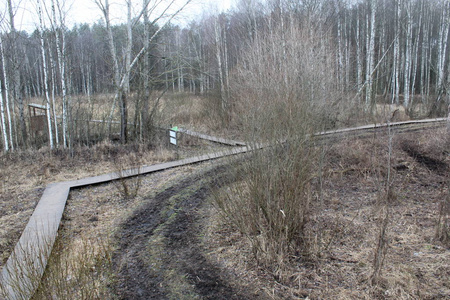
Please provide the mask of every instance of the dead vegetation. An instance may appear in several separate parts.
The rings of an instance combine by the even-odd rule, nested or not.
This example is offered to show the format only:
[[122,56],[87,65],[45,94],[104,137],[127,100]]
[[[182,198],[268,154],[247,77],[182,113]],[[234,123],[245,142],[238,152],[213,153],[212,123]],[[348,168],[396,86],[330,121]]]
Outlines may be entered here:
[[[135,249],[137,256],[154,257],[149,261],[164,270],[162,295],[191,298],[222,290],[208,285],[218,278],[211,275],[220,272],[220,281],[224,297],[237,290],[243,298],[308,299],[444,299],[450,296],[450,287],[444,279],[450,277],[449,262],[449,159],[445,131],[427,131],[422,134],[394,135],[390,152],[388,134],[375,134],[371,137],[343,139],[335,143],[300,139],[284,144],[284,138],[299,132],[306,134],[335,122],[316,125],[314,119],[294,101],[287,103],[280,102],[265,105],[273,110],[261,115],[260,132],[276,146],[249,156],[239,163],[232,174],[235,181],[216,193],[224,206],[229,205],[226,219],[218,217],[217,210],[208,205],[197,212],[198,205],[211,194],[202,189],[201,198],[193,189],[172,190],[168,204],[160,213],[172,218],[150,237],[144,231],[137,237],[132,226],[122,242],[133,244],[139,236],[147,246]],[[187,168],[178,173],[119,182],[118,189],[106,185],[72,193],[63,221],[62,231],[50,267],[37,298],[78,299],[114,299],[117,295],[117,271],[111,267],[119,263],[119,271],[127,267],[129,256],[111,257],[119,245],[114,233],[126,223],[127,218],[136,213],[135,209],[154,195],[154,190],[173,185],[176,176],[187,176],[193,169]],[[40,150],[12,154],[2,157],[0,179],[2,183],[0,227],[1,263],[5,261],[47,183],[75,179],[175,159],[175,150],[163,146],[150,148],[141,144],[119,145],[109,142],[102,142],[90,148],[78,148],[73,152]],[[160,114],[174,125],[194,124],[199,130],[216,124],[220,129],[221,120],[211,115],[207,126],[201,123],[207,115],[203,98],[184,102],[181,97],[170,104],[162,102]],[[181,157],[213,151],[215,147],[194,138],[182,137]],[[199,259],[190,262],[197,267],[188,270],[177,265],[194,252]],[[195,247],[184,249],[180,235],[193,234],[189,242],[195,243]],[[284,113],[288,107],[296,107],[288,117]],[[383,199],[389,199],[389,209],[383,206]],[[305,120],[301,127],[291,120]],[[260,172],[246,177],[252,169]],[[131,288],[122,287],[121,292],[130,292]],[[269,201],[264,204],[260,200],[268,196]],[[249,101],[257,99],[261,95],[255,94]],[[197,286],[201,286],[203,294],[198,294]],[[281,121],[288,127],[277,127]],[[127,279],[136,275],[132,270]],[[189,216],[188,221],[177,216]],[[269,117],[274,110],[277,117]],[[193,110],[199,114],[190,116]],[[160,254],[171,252],[170,256]]]
[[[33,299],[118,299],[116,292],[119,277],[117,269],[125,266],[128,262],[123,260],[124,266],[115,266],[118,262],[114,256],[117,251],[118,244],[116,236],[122,225],[136,209],[145,203],[148,196],[161,189],[169,183],[174,182],[180,177],[186,176],[192,172],[193,167],[186,167],[145,176],[140,179],[142,185],[134,198],[123,198],[123,192],[114,188],[114,184],[104,184],[98,186],[72,191],[63,218],[58,239],[52,253],[51,259],[38,291]],[[122,253],[130,260],[129,253]]]
[[[215,297],[232,299],[237,295],[242,299],[296,299],[300,298],[319,299],[447,299],[450,294],[450,287],[445,279],[450,275],[448,263],[450,257],[449,244],[435,236],[439,217],[439,204],[448,193],[447,176],[403,150],[404,146],[448,166],[448,154],[441,143],[442,131],[429,131],[422,134],[394,135],[392,156],[393,188],[390,198],[391,203],[385,235],[386,243],[384,262],[379,270],[378,279],[371,285],[370,278],[374,271],[373,264],[383,217],[380,201],[387,172],[385,161],[389,158],[387,135],[379,134],[365,139],[349,138],[336,143],[320,145],[325,151],[321,186],[318,172],[312,172],[310,208],[304,227],[301,252],[291,248],[284,257],[282,268],[278,261],[271,265],[256,258],[252,241],[229,218],[223,219],[205,199],[212,195],[203,185],[210,181],[212,174],[225,174],[223,170],[188,178],[191,173],[197,174],[196,168],[188,167],[144,177],[137,197],[124,200],[120,192],[108,185],[88,188],[72,193],[64,216],[62,230],[50,270],[42,284],[41,298],[76,299],[114,299],[118,294],[140,296],[136,294],[181,298],[206,298],[214,292]],[[142,259],[153,268],[165,271],[152,277],[138,272],[144,265]],[[141,284],[142,291],[133,286],[134,279],[144,280],[148,286],[152,281],[159,294]],[[245,186],[235,178],[224,187],[229,192],[233,185],[245,191]],[[144,229],[156,219],[166,220],[151,230]],[[263,233],[257,229],[252,233],[262,242]],[[119,270],[129,270],[128,276],[119,275]],[[212,274],[221,274],[220,279]],[[60,278],[53,274],[64,274]],[[79,260],[81,253],[85,259]]]
[[[305,225],[304,238],[308,243],[309,253],[299,251],[287,256],[281,275],[278,261],[274,261],[271,269],[260,263],[252,251],[253,243],[240,229],[231,218],[220,219],[212,217],[208,237],[214,258],[239,271],[248,280],[257,281],[265,291],[277,299],[292,299],[308,297],[314,299],[445,299],[450,298],[450,286],[447,279],[450,275],[450,249],[445,237],[448,232],[448,212],[442,209],[443,203],[448,203],[448,173],[450,161],[445,143],[445,129],[418,134],[394,135],[391,155],[392,169],[390,190],[386,190],[389,153],[387,134],[377,134],[370,138],[360,139],[349,138],[328,146],[321,186],[317,176],[313,181],[311,208],[308,221]],[[254,235],[264,238],[259,230]],[[238,183],[240,189],[246,189],[245,185]],[[389,206],[381,205],[388,200]]]
[[[180,145],[177,149],[169,145],[164,130],[155,144],[131,143],[127,145],[121,145],[107,140],[91,146],[75,146],[72,151],[59,149],[50,151],[46,146],[38,150],[33,149],[0,155],[0,186],[1,190],[0,197],[0,267],[5,263],[41,196],[47,184],[54,182],[69,181],[112,172],[116,172],[143,165],[149,165],[174,160],[178,157],[182,158],[216,151],[222,147],[184,135],[180,136]],[[124,185],[118,185],[127,196],[134,196],[139,189],[139,179],[135,182]]]

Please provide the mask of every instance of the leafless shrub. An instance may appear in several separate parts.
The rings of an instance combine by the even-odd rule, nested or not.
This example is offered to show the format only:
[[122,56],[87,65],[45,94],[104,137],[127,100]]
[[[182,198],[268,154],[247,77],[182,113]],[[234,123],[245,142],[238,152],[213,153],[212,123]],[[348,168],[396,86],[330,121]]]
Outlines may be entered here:
[[311,134],[325,128],[335,127],[339,114],[337,84],[330,74],[335,69],[331,45],[325,35],[305,27],[294,24],[289,24],[286,28],[274,27],[267,35],[260,35],[242,56],[241,66],[236,69],[233,79],[234,121],[240,124],[246,135],[247,144],[255,147],[261,143],[269,145],[263,150],[253,152],[235,165],[234,174],[237,183],[228,187],[223,194],[216,198],[216,204],[228,218],[251,242],[255,256],[261,264],[270,268],[276,276],[282,276],[283,270],[289,263],[293,255],[306,256],[310,253],[304,230],[310,218],[311,208],[311,179],[315,176],[317,164],[318,152]]
[[104,238],[87,239],[82,237],[72,240],[68,245],[59,239],[54,243],[43,235],[37,235],[34,241],[26,245],[18,244],[15,254],[10,258],[11,262],[2,271],[0,278],[0,298],[7,299],[105,299],[110,297],[107,287],[113,278],[111,274],[112,258],[112,244]]
[[438,219],[436,227],[436,239],[446,244],[450,244],[450,185],[448,183],[447,192],[443,199],[439,204]]
[[395,195],[392,182],[393,182],[392,162],[393,150],[393,134],[390,127],[388,127],[387,144],[387,158],[385,175],[384,176],[378,173],[378,184],[379,196],[376,205],[378,207],[379,221],[379,228],[374,251],[373,263],[372,265],[373,269],[368,281],[373,285],[379,284],[382,270],[388,249],[389,241],[389,234],[388,232],[391,215],[391,207],[395,198]]
[[73,240],[68,244],[64,244],[61,240],[56,243],[54,248],[47,268],[38,290],[32,299],[103,299],[110,298],[110,293],[107,287],[113,277],[111,274],[113,246],[104,238],[86,239],[82,237]]
[[138,194],[141,184],[142,179],[139,175],[142,162],[138,156],[134,154],[131,154],[124,159],[120,159],[115,161],[115,173],[118,177],[117,181],[113,181],[114,185],[121,196],[122,196],[123,200],[127,200],[135,198]]

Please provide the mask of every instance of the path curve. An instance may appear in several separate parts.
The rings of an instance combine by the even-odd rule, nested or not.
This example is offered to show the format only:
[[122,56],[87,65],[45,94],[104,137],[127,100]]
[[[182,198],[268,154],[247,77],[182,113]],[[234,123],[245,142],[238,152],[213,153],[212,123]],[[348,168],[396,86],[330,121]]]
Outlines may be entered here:
[[[228,151],[222,151],[180,160],[124,171],[120,174],[116,173],[111,173],[98,176],[85,178],[80,180],[54,183],[47,186],[42,196],[11,255],[4,266],[0,275],[0,285],[5,298],[9,300],[24,299],[30,299],[36,290],[44,272],[55,240],[68,195],[71,189],[108,182],[122,178],[146,174],[220,158],[244,153],[265,147],[263,144],[250,147],[245,146],[232,148]],[[444,126],[447,118],[432,119],[371,125],[320,132],[314,135],[324,137],[345,134],[352,134],[364,131],[391,127],[398,128],[405,126],[416,125],[438,124]],[[187,130],[183,130],[187,134],[192,133]],[[201,134],[197,134],[199,138],[204,138]]]

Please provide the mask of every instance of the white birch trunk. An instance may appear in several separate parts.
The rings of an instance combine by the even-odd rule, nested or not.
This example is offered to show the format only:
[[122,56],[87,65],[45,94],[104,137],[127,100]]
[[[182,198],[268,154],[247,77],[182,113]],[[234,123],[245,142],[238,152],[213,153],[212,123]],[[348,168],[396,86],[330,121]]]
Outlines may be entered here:
[[221,102],[222,112],[226,114],[227,108],[227,101],[225,93],[224,84],[223,72],[222,67],[222,58],[220,40],[221,42],[221,31],[220,24],[216,17],[214,26],[215,32],[216,55],[217,62],[218,64],[218,68],[220,87]]
[[337,17],[337,32],[338,52],[338,71],[339,77],[338,79],[339,87],[343,87],[343,82],[342,82],[344,77],[343,74],[343,56],[342,35],[342,23],[340,14],[341,14],[340,8],[339,5],[340,5],[339,0],[335,2]]
[[59,147],[59,135],[57,123],[56,107],[55,100],[56,80],[56,70],[55,61],[53,57],[51,49],[49,49],[49,55],[51,67],[51,72],[52,92],[51,100],[52,104],[52,110],[54,118],[55,133],[55,137],[56,147]]
[[227,34],[227,30],[226,29],[223,36],[224,44],[224,54],[225,68],[225,72],[224,77],[225,75],[226,93],[227,100],[230,94],[230,90],[229,71],[228,52]]
[[350,47],[352,35],[351,34],[351,29],[352,31],[351,25],[349,21],[349,17],[347,13],[345,16],[345,90],[348,90],[350,86],[350,78],[351,62],[350,64],[351,58],[351,49]]
[[7,74],[6,69],[6,61],[5,59],[3,45],[1,35],[0,38],[0,43],[1,59],[3,63],[3,71],[5,90],[5,107],[7,116],[8,124],[9,139],[11,150],[14,151],[13,131],[11,119],[10,107],[9,100],[10,96],[9,89],[9,83]]
[[42,16],[42,5],[40,0],[37,0],[40,26],[40,33],[41,51],[43,74],[44,95],[46,103],[47,124],[48,126],[49,143],[50,149],[54,149],[53,140],[52,125],[51,118],[50,103],[47,79],[47,66],[45,50],[44,35],[44,22]]
[[3,100],[3,95],[1,89],[1,79],[0,81],[0,106],[1,124],[2,132],[4,147],[5,152],[8,152],[9,150],[9,144],[7,132],[6,127],[5,112]]
[[[444,87],[444,83],[446,54],[447,44],[449,32],[450,22],[450,0],[444,0],[443,3],[442,19],[440,29],[439,27],[438,54],[438,61],[437,74],[438,78],[436,88],[436,93],[440,95],[443,91]],[[437,99],[440,100],[440,97]]]
[[[17,101],[19,113],[19,119],[21,135],[21,140],[22,144],[26,144],[28,138],[26,126],[24,106],[23,99],[21,91],[21,79],[18,58],[18,51],[16,41],[17,37],[17,33],[15,27],[14,18],[14,14],[12,6],[11,0],[7,0],[10,25],[12,35],[12,39],[13,65],[13,73],[14,95],[15,101],[13,101],[14,106]],[[15,119],[15,114],[13,114],[13,115]],[[16,139],[18,134],[16,133]]]
[[410,90],[411,86],[410,82],[411,78],[411,67],[412,45],[412,20],[411,3],[408,1],[406,1],[406,10],[407,16],[406,20],[407,24],[406,44],[405,51],[404,86],[404,101],[403,105],[407,110],[409,108],[410,100]]
[[125,57],[126,55],[125,70],[125,77],[124,90],[127,94],[130,90],[129,82],[130,80],[131,65],[132,47],[133,40],[132,29],[131,4],[131,0],[127,0],[127,39],[126,50]]
[[[54,0],[51,1],[52,9],[53,21],[55,29],[56,39],[56,43],[58,62],[59,67],[61,84],[62,96],[62,106],[63,110],[62,115],[63,144],[63,148],[70,147],[70,140],[68,137],[68,114],[67,112],[68,108],[68,104],[66,82],[66,74],[65,69],[66,63],[65,59],[66,55],[66,43],[65,39],[64,30],[65,25],[64,18],[60,9],[59,0],[57,0],[58,7],[59,9],[60,21],[58,26],[56,15],[55,5]],[[61,29],[61,35],[59,34]]]
[[400,103],[400,71],[401,65],[400,67],[401,62],[400,57],[400,45],[401,25],[402,5],[402,1],[398,1],[397,14],[397,26],[395,42],[395,50],[396,48],[394,60],[395,58],[395,93],[394,91],[395,97],[395,102],[398,106]]
[[370,110],[369,109],[372,103],[373,89],[372,74],[374,70],[374,66],[375,36],[375,27],[376,1],[371,1],[370,12],[370,26],[369,25],[369,20],[367,20],[367,24],[368,33],[367,31],[368,37],[367,35],[368,43],[367,58],[366,75],[366,110]]
[[[150,60],[148,55],[144,55],[144,100],[142,112],[140,112],[139,129],[139,135],[141,142],[147,138],[147,129],[149,125],[149,107],[150,87],[149,83],[150,79]],[[144,14],[143,13],[144,27],[144,34],[145,38],[144,42],[144,46],[147,50],[150,46],[149,39],[150,35],[149,28],[149,21],[148,8],[149,0],[143,0]]]
[[427,76],[427,68],[426,59],[428,55],[429,47],[429,40],[428,36],[429,28],[429,19],[425,20],[424,29],[422,44],[421,51],[421,64],[420,85],[420,89],[422,101],[425,104],[427,101],[425,97],[425,92]]
[[[356,54],[357,74],[356,80],[357,86],[357,90],[359,91],[362,84],[362,59],[361,55],[362,49],[360,32],[361,32],[360,22],[359,9],[357,9],[357,15],[356,19],[357,23],[356,27]],[[358,96],[359,103],[361,102],[361,98],[362,97]]]
[[419,21],[416,34],[416,39],[414,45],[413,63],[412,80],[412,85],[411,89],[412,93],[412,99],[410,105],[413,106],[414,96],[416,93],[416,83],[418,66],[419,48],[420,37],[422,30],[423,10],[424,8],[423,1],[419,12]]

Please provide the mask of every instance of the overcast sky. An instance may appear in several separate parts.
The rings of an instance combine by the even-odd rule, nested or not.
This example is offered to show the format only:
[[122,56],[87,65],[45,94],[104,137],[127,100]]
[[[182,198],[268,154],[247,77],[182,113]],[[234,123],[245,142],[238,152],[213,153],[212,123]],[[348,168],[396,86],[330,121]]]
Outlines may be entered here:
[[[101,12],[93,0],[58,0],[65,5],[64,11],[67,10],[66,25],[70,28],[76,23],[93,23],[102,18]],[[38,23],[38,18],[36,6],[36,0],[12,0],[15,11],[15,24],[18,30],[25,30],[32,33]],[[200,17],[203,11],[215,11],[213,10],[225,11],[231,7],[232,0],[216,1],[218,0],[192,0],[192,1],[175,22],[182,24],[186,24],[191,20]],[[110,0],[111,10],[111,18],[113,23],[120,23],[125,21],[126,17],[126,11],[125,0]],[[0,1],[4,4],[0,4],[1,24],[2,32],[6,29],[7,23],[3,20],[7,11],[6,1]],[[136,14],[142,4],[142,0],[134,0]],[[41,0],[50,9],[51,0]],[[177,0],[178,8],[186,0]],[[161,7],[170,0],[163,0]]]

